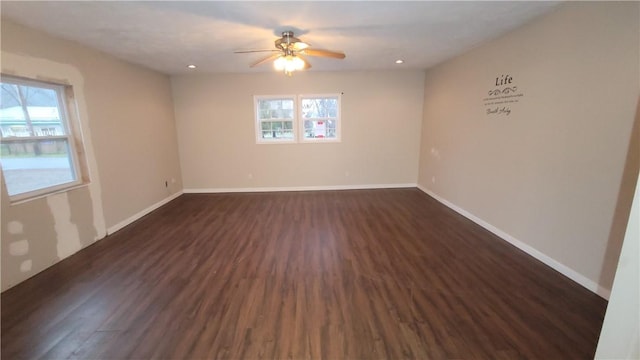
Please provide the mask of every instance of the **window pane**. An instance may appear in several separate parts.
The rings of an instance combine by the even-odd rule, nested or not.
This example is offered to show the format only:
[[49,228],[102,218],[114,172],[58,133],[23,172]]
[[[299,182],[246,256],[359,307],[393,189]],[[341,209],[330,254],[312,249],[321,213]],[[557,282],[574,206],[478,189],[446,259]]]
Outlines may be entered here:
[[0,147],[1,155],[0,160],[8,192],[10,196],[71,182],[76,180],[71,158],[69,152],[69,145],[67,139],[57,139],[55,140],[25,141],[14,141],[2,143]]
[[293,109],[293,100],[289,99],[285,99],[281,101],[282,107],[282,109]]
[[0,165],[7,189],[12,201],[25,199],[29,196],[42,195],[52,191],[62,190],[80,182],[81,176],[76,168],[76,155],[67,124],[65,105],[65,86],[7,76],[3,76],[0,85]]
[[293,121],[263,121],[261,124],[261,135],[262,139],[269,139],[273,140],[278,139],[293,139]]
[[316,118],[337,117],[337,98],[306,98],[301,101],[302,110],[304,118]]
[[259,119],[263,120],[276,119],[293,119],[294,115],[293,106],[293,99],[262,99],[258,101],[258,113]]
[[336,133],[335,122],[331,122],[322,120],[316,121],[305,120],[305,132],[304,134],[305,138],[336,138]]
[[255,96],[256,125],[258,134],[257,143],[264,143],[285,141],[290,142],[290,140],[295,141],[297,136],[294,130],[295,125],[294,120],[299,116],[296,109],[295,96],[284,96],[280,97],[262,96]]
[[1,86],[0,127],[2,137],[50,136],[65,135],[66,133],[60,114],[57,92],[53,89],[30,86],[3,82]]

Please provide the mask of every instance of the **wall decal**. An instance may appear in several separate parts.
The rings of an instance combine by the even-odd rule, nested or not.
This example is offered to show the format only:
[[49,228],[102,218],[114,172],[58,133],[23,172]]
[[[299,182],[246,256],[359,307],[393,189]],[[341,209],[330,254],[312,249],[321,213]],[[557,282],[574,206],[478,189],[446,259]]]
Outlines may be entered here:
[[488,96],[482,99],[485,109],[485,115],[503,115],[507,116],[511,114],[512,108],[524,95],[514,83],[514,79],[511,75],[505,74],[507,75],[501,75],[495,78],[495,88],[490,90],[487,92]]

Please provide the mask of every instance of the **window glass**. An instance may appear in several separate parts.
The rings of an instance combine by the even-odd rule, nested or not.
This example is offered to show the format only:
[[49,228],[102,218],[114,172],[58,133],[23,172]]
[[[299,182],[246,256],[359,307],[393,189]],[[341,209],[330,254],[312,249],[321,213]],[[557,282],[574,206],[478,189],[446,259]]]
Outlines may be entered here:
[[65,101],[65,86],[57,85],[3,76],[1,81],[0,126],[0,161],[4,178],[8,193],[12,200],[18,200],[32,196],[62,189],[79,183],[76,154],[73,148],[73,137],[69,130],[66,116]]
[[274,97],[261,96],[257,96],[255,100],[256,108],[256,124],[257,130],[257,143],[295,142],[295,97],[291,96],[278,98]]
[[301,113],[304,129],[303,140],[324,141],[334,141],[339,140],[339,115],[340,97],[337,95],[307,96],[303,95],[301,98]]
[[[331,94],[327,95],[269,96],[254,96],[256,129],[256,143],[270,143],[297,142],[299,137],[301,141],[330,142],[340,141],[340,102],[341,98],[339,94]],[[295,128],[300,127],[300,132]]]

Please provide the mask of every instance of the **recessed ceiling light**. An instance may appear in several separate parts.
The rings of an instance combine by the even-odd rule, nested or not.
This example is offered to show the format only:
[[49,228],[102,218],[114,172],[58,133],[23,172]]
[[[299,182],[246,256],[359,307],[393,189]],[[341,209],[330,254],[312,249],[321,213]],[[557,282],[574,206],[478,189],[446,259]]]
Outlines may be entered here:
[[400,59],[399,59],[394,62],[397,64],[403,64],[404,62],[404,60]]
[[195,69],[196,67],[196,65],[190,64],[191,65],[187,65],[187,68],[191,69]]

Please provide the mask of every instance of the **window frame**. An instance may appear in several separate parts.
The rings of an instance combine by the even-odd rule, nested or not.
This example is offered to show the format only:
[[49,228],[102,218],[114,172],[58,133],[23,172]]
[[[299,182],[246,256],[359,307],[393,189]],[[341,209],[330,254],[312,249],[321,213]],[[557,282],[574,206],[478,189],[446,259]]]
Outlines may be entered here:
[[[330,94],[302,94],[298,96],[299,110],[298,117],[299,115],[300,129],[300,142],[307,143],[337,143],[341,142],[342,135],[341,132],[341,93],[332,93]],[[335,98],[337,101],[336,117],[335,118],[336,126],[335,128],[336,136],[332,138],[325,137],[321,138],[309,138],[305,137],[305,129],[304,124],[305,120],[309,120],[313,121],[334,119],[329,117],[323,118],[310,118],[304,119],[303,114],[302,101],[305,99],[316,99],[319,98]]]
[[[33,199],[60,192],[67,191],[89,182],[84,175],[86,171],[81,162],[81,154],[78,149],[82,147],[82,139],[76,115],[71,107],[75,105],[73,101],[73,88],[69,85],[56,83],[15,76],[9,75],[1,74],[0,82],[4,84],[10,84],[34,87],[51,90],[55,91],[58,104],[58,114],[60,118],[60,122],[64,130],[64,135],[50,135],[19,137],[0,137],[0,142],[5,143],[36,142],[43,142],[55,140],[66,140],[70,167],[74,180],[12,195],[8,195],[11,204],[24,202]],[[6,179],[2,169],[2,176],[6,186]]]
[[[255,128],[256,144],[289,144],[298,142],[297,117],[297,109],[298,107],[296,95],[254,95],[254,124]],[[271,122],[278,121],[278,119],[272,120],[262,120],[259,116],[259,102],[262,100],[291,100],[293,104],[292,114],[292,119],[289,119],[292,123],[292,130],[293,138],[289,139],[284,138],[276,139],[266,139],[262,137],[263,132],[262,127],[263,122]],[[287,119],[279,119],[279,121],[290,121]]]

